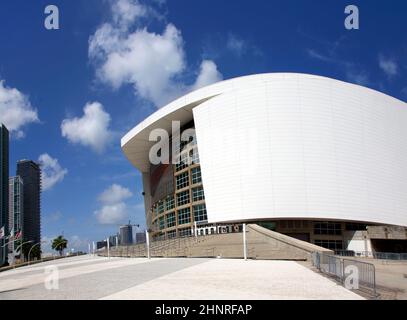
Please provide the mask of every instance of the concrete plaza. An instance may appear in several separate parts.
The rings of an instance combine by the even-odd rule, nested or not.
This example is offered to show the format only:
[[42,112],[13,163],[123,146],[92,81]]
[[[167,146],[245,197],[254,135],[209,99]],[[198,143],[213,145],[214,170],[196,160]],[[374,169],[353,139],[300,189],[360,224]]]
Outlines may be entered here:
[[[181,299],[213,300],[222,299],[274,300],[279,299],[336,299],[355,300],[363,298],[328,279],[293,261],[280,261],[225,259],[157,258],[149,260],[144,258],[131,259],[121,258],[107,258],[87,256],[80,256],[53,261],[7,271],[0,273],[0,300],[15,299],[69,299],[106,299],[110,300],[119,299]],[[50,270],[57,271],[58,280],[58,289],[45,288],[50,276]]]

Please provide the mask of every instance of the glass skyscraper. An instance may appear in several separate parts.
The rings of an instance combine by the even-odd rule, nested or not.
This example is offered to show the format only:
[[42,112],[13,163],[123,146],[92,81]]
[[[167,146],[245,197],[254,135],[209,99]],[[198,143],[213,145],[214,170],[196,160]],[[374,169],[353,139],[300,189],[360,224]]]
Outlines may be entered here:
[[41,239],[41,170],[39,165],[33,161],[29,160],[20,160],[17,164],[17,175],[20,176],[23,181],[23,189],[24,199],[23,203],[24,211],[24,216],[22,228],[23,228],[23,241],[33,241],[32,245],[40,243]]
[[[22,238],[21,235],[23,232],[24,210],[23,199],[24,199],[23,194],[23,181],[20,176],[9,177],[9,230],[14,230],[14,235],[20,234],[20,239]],[[15,247],[15,242],[9,245],[9,250],[13,251]]]

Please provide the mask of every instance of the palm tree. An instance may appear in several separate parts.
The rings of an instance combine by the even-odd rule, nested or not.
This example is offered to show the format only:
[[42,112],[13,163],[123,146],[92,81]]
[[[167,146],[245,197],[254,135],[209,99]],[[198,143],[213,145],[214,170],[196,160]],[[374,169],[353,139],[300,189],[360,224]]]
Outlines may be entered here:
[[64,237],[60,235],[61,236],[59,236],[53,240],[52,245],[52,249],[53,249],[59,252],[60,256],[62,256],[62,254],[63,250],[67,248],[68,240],[64,239]]

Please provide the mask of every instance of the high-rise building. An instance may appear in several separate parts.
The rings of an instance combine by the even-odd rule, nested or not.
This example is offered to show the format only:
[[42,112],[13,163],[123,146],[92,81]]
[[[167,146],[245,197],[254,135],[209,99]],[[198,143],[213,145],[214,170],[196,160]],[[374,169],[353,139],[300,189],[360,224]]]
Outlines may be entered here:
[[0,229],[3,228],[3,236],[0,242],[0,266],[7,264],[7,247],[3,246],[7,240],[6,241],[6,237],[9,231],[8,226],[8,204],[9,166],[9,133],[6,127],[2,124],[0,124]]
[[137,244],[141,243],[145,243],[146,241],[146,233],[144,232],[139,232],[137,233],[136,234],[136,242]]
[[119,236],[117,235],[112,235],[108,237],[110,247],[112,247],[118,245]]
[[20,176],[23,181],[23,189],[24,199],[23,203],[24,211],[24,216],[22,228],[23,228],[23,241],[33,241],[34,244],[40,243],[41,239],[41,170],[39,165],[33,161],[29,160],[20,160],[17,164],[17,175]]
[[[23,230],[24,212],[23,207],[24,209],[23,198],[24,200],[23,193],[23,181],[20,176],[9,177],[9,230],[13,230],[16,237],[19,233],[22,239]],[[13,251],[15,247],[15,242],[9,244],[9,250]]]
[[123,245],[128,245],[133,244],[133,237],[132,226],[130,225],[125,225],[120,227],[120,244]]

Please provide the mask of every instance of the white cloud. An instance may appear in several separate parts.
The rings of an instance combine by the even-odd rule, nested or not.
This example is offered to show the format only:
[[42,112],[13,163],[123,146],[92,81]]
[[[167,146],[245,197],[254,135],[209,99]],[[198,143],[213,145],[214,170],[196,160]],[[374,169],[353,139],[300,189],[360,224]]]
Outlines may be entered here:
[[46,254],[55,253],[56,251],[52,249],[52,241],[58,236],[42,236],[41,241],[41,249],[44,254]]
[[307,49],[306,52],[309,57],[323,62],[336,64],[345,66],[347,69],[354,68],[354,64],[348,61],[343,60],[336,57],[334,50],[329,51],[328,54],[323,53],[314,49]]
[[60,220],[63,216],[61,212],[57,211],[57,212],[52,213],[48,215],[45,217],[45,221],[50,222],[56,222]]
[[392,77],[398,74],[398,66],[396,62],[394,60],[386,58],[382,55],[379,55],[379,66],[382,70],[388,77]]
[[[162,35],[160,34],[150,33],[145,29],[139,30],[129,36],[125,39],[115,41],[111,38],[103,39],[97,39],[97,43],[104,43],[110,46],[110,42],[116,42],[113,51],[105,45],[104,50],[108,51],[106,58],[98,73],[99,78],[105,82],[109,83],[113,88],[117,88],[125,83],[132,84],[136,92],[142,97],[151,101],[157,105],[162,105],[174,96],[177,89],[172,81],[174,76],[183,71],[185,67],[184,54],[182,47],[182,38],[180,33],[173,25],[169,24]],[[90,55],[98,55],[95,51]]]
[[126,28],[131,24],[136,21],[136,19],[147,16],[148,12],[147,7],[141,4],[136,0],[113,0],[111,6],[113,18],[114,23],[123,27]]
[[365,86],[369,85],[370,82],[369,77],[365,72],[357,72],[349,70],[348,70],[346,74],[347,79],[351,82],[360,85]]
[[[167,24],[162,34],[150,32],[145,28],[138,27],[134,32],[130,32],[129,24],[139,24],[139,17],[153,17],[152,9],[146,6],[140,7],[138,2],[130,2],[126,0],[122,3],[123,7],[129,6],[134,7],[128,17],[123,14],[123,10],[116,5],[112,5],[113,20],[102,25],[89,40],[89,57],[97,68],[96,74],[101,81],[116,89],[125,84],[129,84],[133,86],[136,94],[142,98],[152,102],[157,106],[161,106],[195,86],[189,86],[180,81],[187,67],[183,39],[180,31],[171,23]],[[116,16],[121,16],[126,23],[125,29]],[[206,77],[207,80],[216,79],[219,77]]]
[[346,78],[349,82],[364,86],[368,86],[371,82],[368,73],[358,67],[355,63],[341,59],[336,57],[335,51],[339,44],[341,40],[339,40],[332,44],[330,44],[331,48],[327,54],[321,52],[313,49],[307,49],[306,51],[308,56],[313,59],[328,63],[331,63],[336,65],[341,66],[342,70],[344,70]]
[[123,223],[127,218],[128,217],[127,206],[125,203],[116,203],[118,204],[106,205],[104,206],[99,210],[95,212],[97,219],[100,224],[109,225]]
[[228,37],[226,47],[227,45],[227,48],[238,56],[240,56],[244,54],[247,48],[247,45],[244,40],[240,38],[233,34],[229,34]]
[[51,189],[54,185],[63,180],[68,171],[67,169],[63,169],[60,165],[57,159],[53,158],[46,153],[39,156],[39,162],[41,166],[42,172],[42,190],[45,191]]
[[15,133],[19,137],[25,136],[23,132],[21,128],[30,123],[39,122],[37,111],[33,108],[27,96],[23,94],[18,90],[14,88],[6,87],[4,80],[0,80],[0,119],[3,124],[8,128],[11,133]]
[[68,139],[71,143],[84,145],[90,147],[95,151],[99,153],[103,152],[108,144],[111,142],[113,133],[109,130],[109,126],[111,119],[110,115],[106,112],[101,104],[97,102],[89,103],[84,107],[84,114],[81,118],[65,119],[61,125],[62,136]]
[[110,187],[100,194],[99,199],[98,197],[99,201],[105,204],[114,204],[120,202],[129,198],[133,195],[132,194],[129,189],[128,189],[117,184],[114,184],[110,186]]
[[77,235],[72,235],[68,240],[68,244],[69,248],[75,249],[74,253],[75,252],[81,251],[85,252],[88,252],[90,241],[89,239],[81,238],[81,237]]
[[128,217],[128,209],[127,205],[124,201],[132,196],[132,193],[126,188],[116,184],[113,184],[99,195],[98,200],[102,203],[102,207],[98,210],[95,213],[97,219],[100,224],[108,225],[115,224],[123,223]]
[[222,75],[218,70],[216,65],[213,61],[207,60],[205,60],[201,63],[200,72],[192,89],[195,90],[200,88],[211,84],[222,80]]
[[[89,239],[83,238],[77,235],[75,235],[68,237],[63,237],[68,240],[67,249],[64,250],[65,253],[70,252],[71,252],[71,248],[75,248],[75,252],[81,251],[86,252],[88,251],[88,244],[92,242]],[[57,252],[53,249],[52,248],[52,241],[58,236],[43,236],[41,240],[41,241],[45,242],[41,244],[41,250],[42,250],[44,254],[57,254]]]

